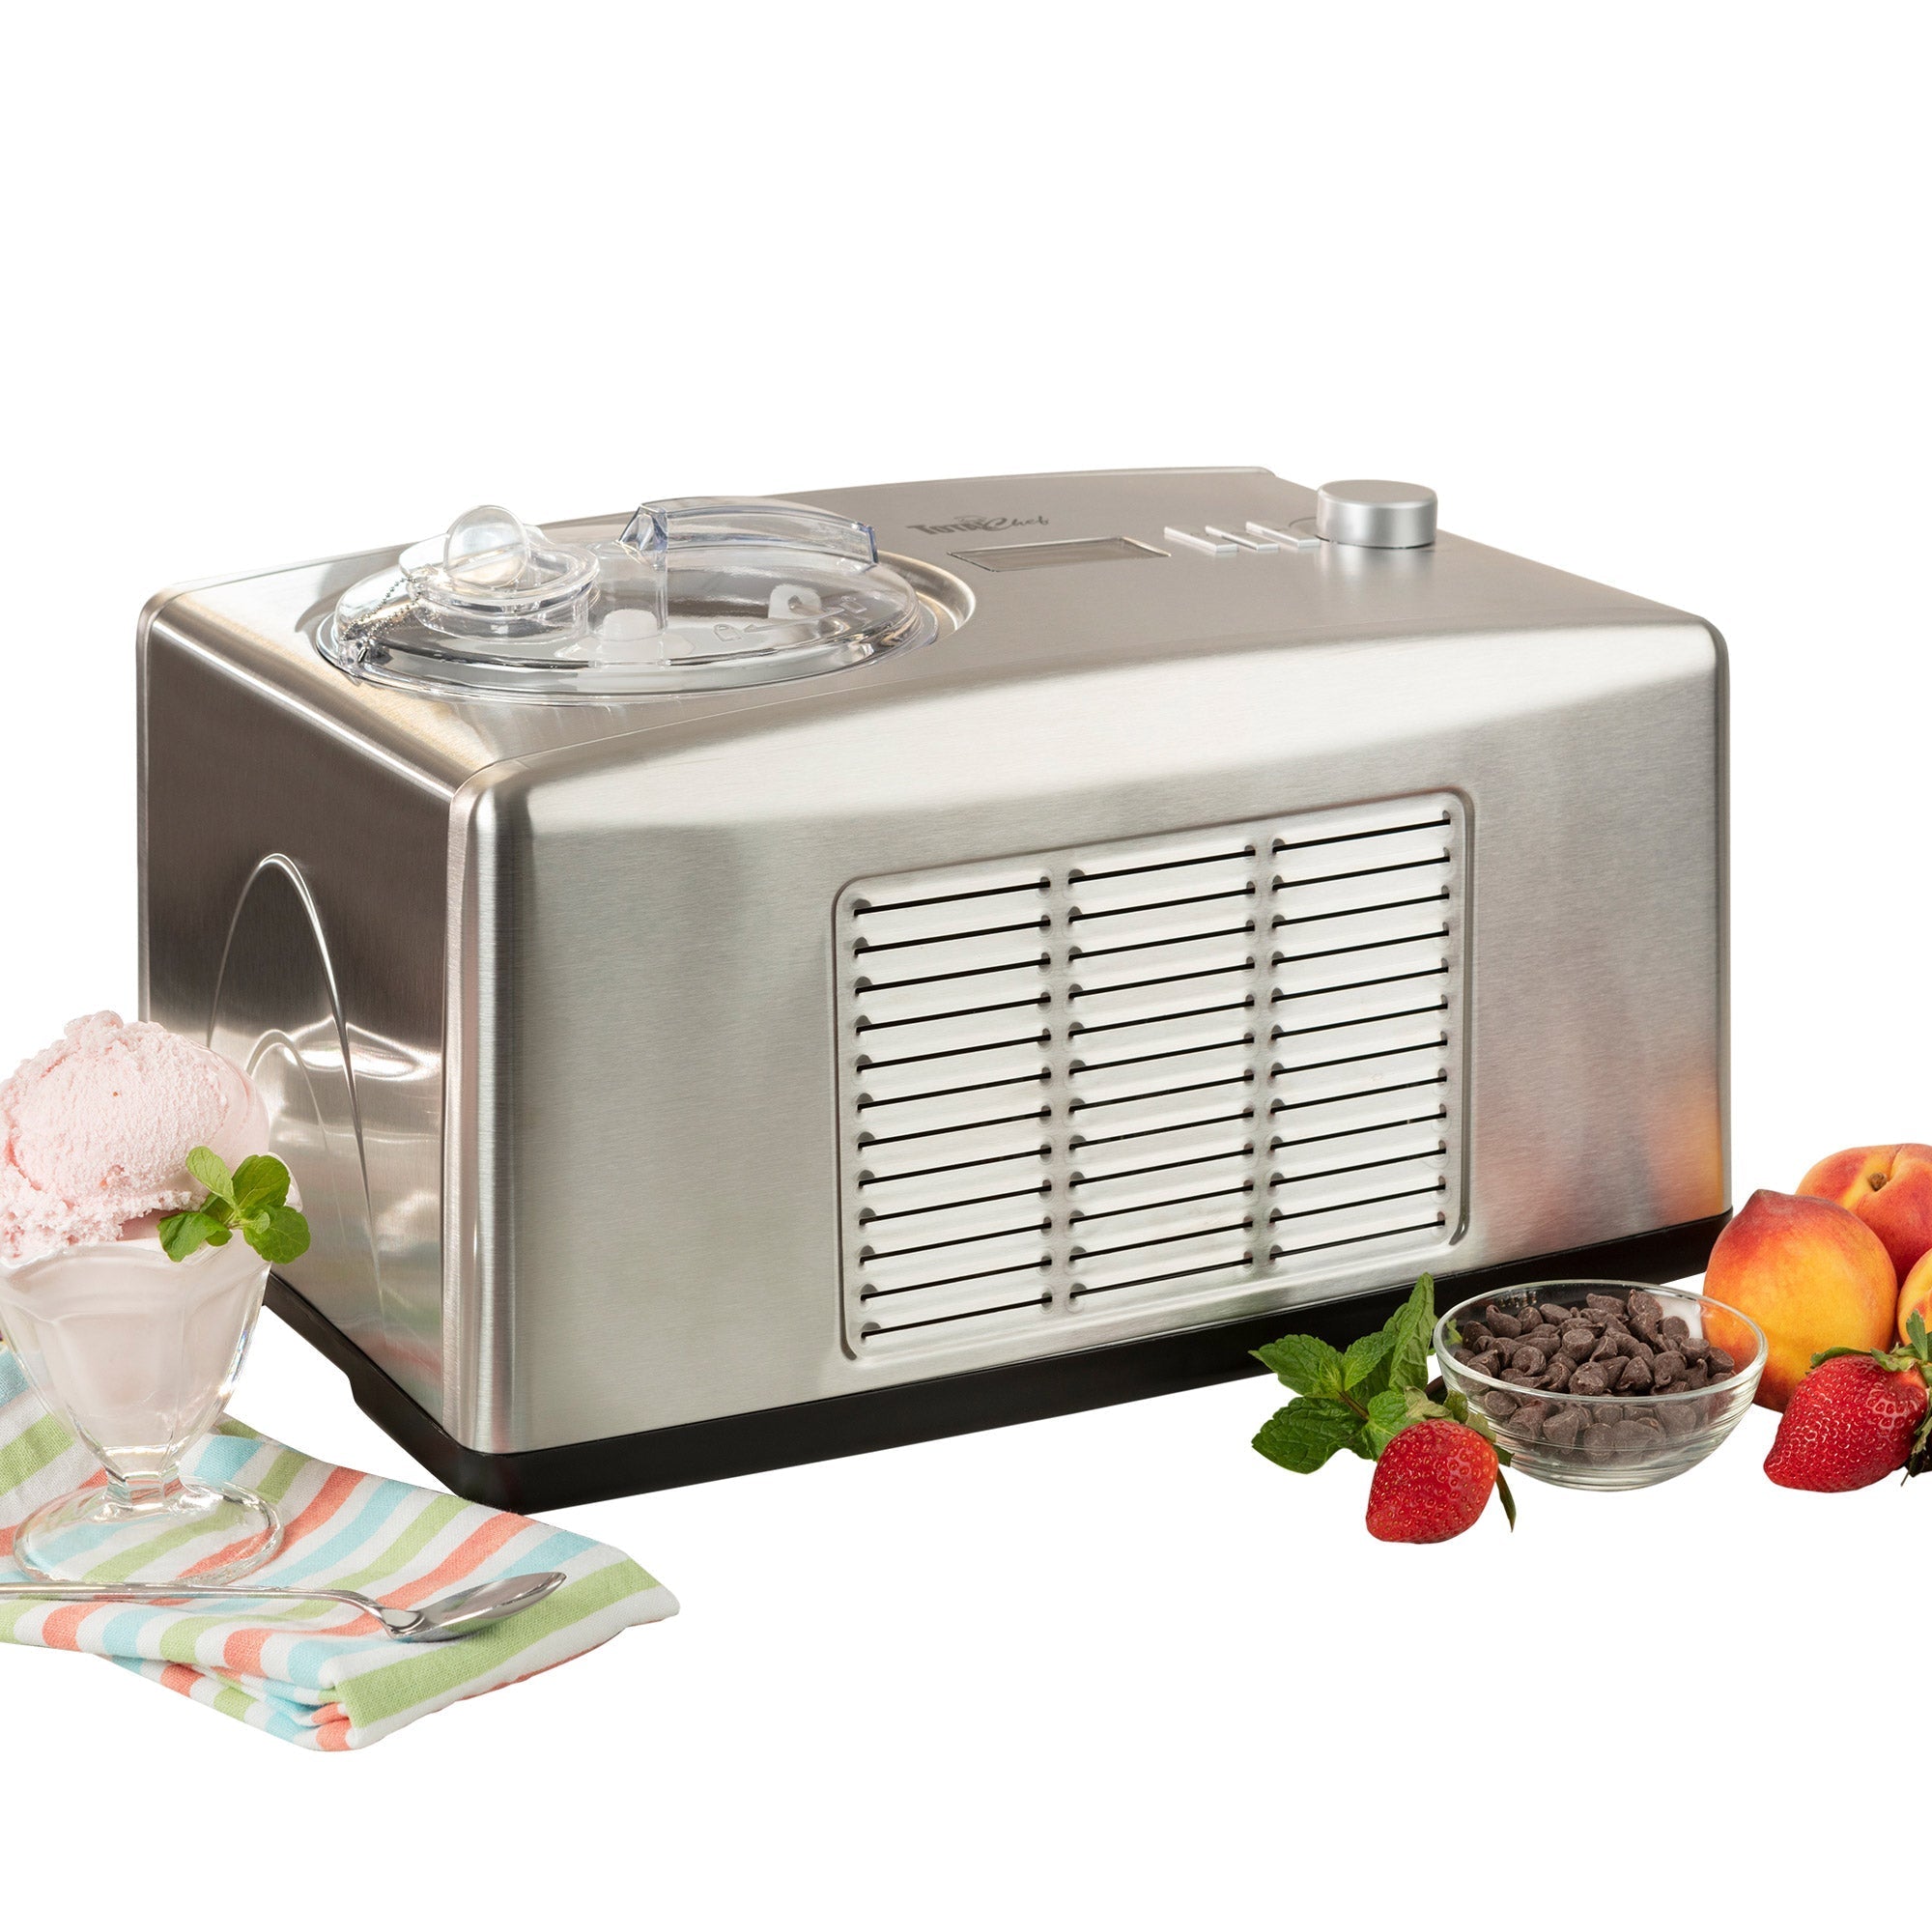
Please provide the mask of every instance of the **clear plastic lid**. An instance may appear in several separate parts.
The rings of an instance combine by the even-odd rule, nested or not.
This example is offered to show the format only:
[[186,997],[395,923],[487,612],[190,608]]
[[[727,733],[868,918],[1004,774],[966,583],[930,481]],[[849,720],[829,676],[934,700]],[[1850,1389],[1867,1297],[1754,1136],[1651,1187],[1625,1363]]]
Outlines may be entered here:
[[781,681],[857,665],[933,638],[939,621],[906,577],[881,560],[869,526],[789,501],[677,499],[640,506],[616,539],[579,546],[554,540],[497,505],[479,506],[344,594],[317,638],[327,659],[359,678],[440,696],[600,699]]

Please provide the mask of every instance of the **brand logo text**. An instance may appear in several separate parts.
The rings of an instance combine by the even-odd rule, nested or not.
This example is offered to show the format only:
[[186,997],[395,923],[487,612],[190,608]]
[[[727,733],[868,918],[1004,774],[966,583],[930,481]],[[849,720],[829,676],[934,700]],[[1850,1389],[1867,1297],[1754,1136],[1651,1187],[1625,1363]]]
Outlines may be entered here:
[[974,532],[997,532],[1029,526],[1045,526],[1048,521],[1044,516],[1017,517],[996,516],[967,516],[951,523],[938,525],[913,524],[908,526],[926,534],[945,535]]

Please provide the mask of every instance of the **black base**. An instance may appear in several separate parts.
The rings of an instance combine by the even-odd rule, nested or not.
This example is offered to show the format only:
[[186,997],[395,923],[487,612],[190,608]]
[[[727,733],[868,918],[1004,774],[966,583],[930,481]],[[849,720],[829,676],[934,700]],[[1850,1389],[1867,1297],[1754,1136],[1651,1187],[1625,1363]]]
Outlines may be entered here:
[[[1348,1299],[1059,1355],[765,1410],[547,1449],[491,1455],[459,1443],[384,1372],[288,1285],[271,1277],[269,1305],[348,1376],[357,1405],[449,1489],[472,1500],[526,1513],[738,1475],[1041,1418],[1264,1373],[1248,1351],[1288,1332],[1313,1332],[1340,1346],[1382,1323],[1407,1294],[1409,1284]],[[1603,1279],[1662,1283],[1700,1271],[1728,1212],[1634,1236],[1438,1279],[1437,1306],[1534,1280]]]

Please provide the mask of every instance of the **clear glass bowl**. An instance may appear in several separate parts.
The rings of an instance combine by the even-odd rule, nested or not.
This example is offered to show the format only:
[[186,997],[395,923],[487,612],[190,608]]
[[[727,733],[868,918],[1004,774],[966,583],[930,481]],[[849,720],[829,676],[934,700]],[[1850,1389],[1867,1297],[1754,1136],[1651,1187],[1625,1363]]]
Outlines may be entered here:
[[[1669,1480],[1698,1463],[1722,1442],[1751,1405],[1769,1352],[1765,1335],[1748,1318],[1727,1305],[1689,1291],[1618,1281],[1591,1280],[1536,1283],[1465,1300],[1449,1309],[1437,1322],[1433,1343],[1445,1388],[1462,1393],[1490,1418],[1500,1446],[1510,1453],[1512,1469],[1561,1487],[1593,1490],[1634,1490]],[[1656,1297],[1664,1315],[1682,1318],[1691,1337],[1703,1336],[1706,1311],[1721,1309],[1755,1338],[1754,1353],[1730,1376],[1699,1389],[1631,1398],[1617,1395],[1582,1396],[1530,1389],[1474,1371],[1451,1353],[1463,1324],[1491,1305],[1515,1314],[1535,1306],[1581,1307],[1589,1294],[1635,1290]]]
[[182,1463],[217,1422],[239,1374],[262,1302],[269,1266],[238,1236],[175,1264],[153,1237],[85,1245],[0,1271],[0,1325],[43,1402],[64,1419],[101,1463],[106,1478],[43,1505],[19,1525],[12,1551],[18,1566],[33,1579],[146,1585],[183,1580],[215,1584],[246,1574],[273,1555],[283,1533],[276,1512],[265,1499],[232,1485],[200,1483],[183,1475]]

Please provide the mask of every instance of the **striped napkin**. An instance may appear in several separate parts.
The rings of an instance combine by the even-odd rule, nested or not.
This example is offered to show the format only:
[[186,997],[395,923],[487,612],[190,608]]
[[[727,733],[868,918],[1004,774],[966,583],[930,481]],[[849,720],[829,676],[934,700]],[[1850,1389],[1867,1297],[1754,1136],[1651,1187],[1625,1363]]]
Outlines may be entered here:
[[[442,1644],[406,1645],[381,1634],[374,1619],[346,1605],[248,1602],[166,1607],[0,1602],[0,1640],[93,1653],[232,1718],[314,1750],[346,1750],[371,1744],[423,1716],[570,1661],[633,1625],[664,1619],[678,1609],[672,1594],[618,1550],[543,1523],[409,1485],[334,1467],[226,1420],[185,1465],[191,1477],[239,1483],[275,1503],[286,1528],[283,1548],[250,1582],[345,1587],[406,1605],[425,1602],[463,1586],[521,1572],[561,1570],[569,1579],[542,1603],[496,1627]],[[15,1526],[43,1502],[102,1475],[92,1457],[41,1403],[13,1354],[0,1345],[0,1581],[22,1580],[11,1555]]]

